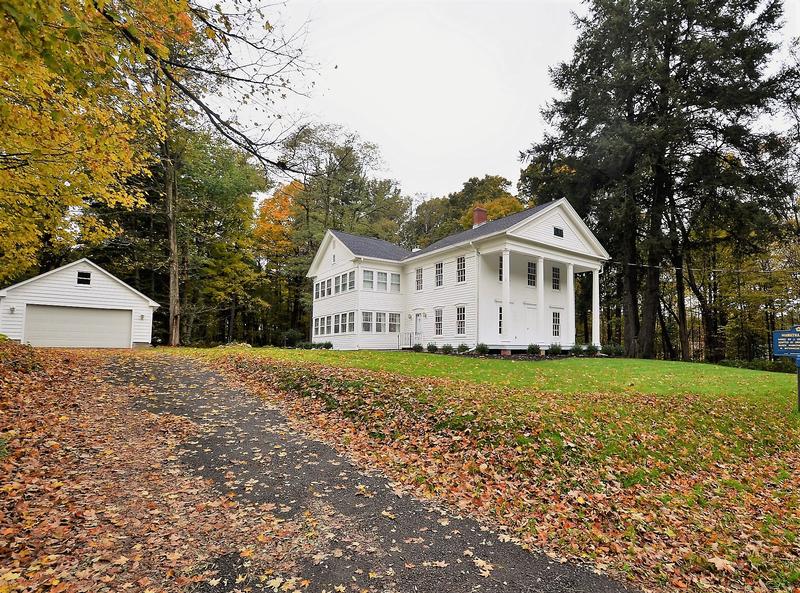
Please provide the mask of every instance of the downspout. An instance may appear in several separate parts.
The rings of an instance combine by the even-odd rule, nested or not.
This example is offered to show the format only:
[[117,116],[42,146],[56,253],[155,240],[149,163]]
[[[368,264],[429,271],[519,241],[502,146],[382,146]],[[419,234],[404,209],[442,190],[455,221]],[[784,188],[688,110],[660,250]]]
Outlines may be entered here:
[[476,262],[475,287],[476,315],[476,347],[480,342],[479,336],[480,332],[480,302],[479,298],[480,290],[480,254],[473,241],[469,241],[469,245],[473,248],[475,254]]
[[361,324],[360,319],[362,318],[357,314],[361,312],[360,307],[360,296],[362,288],[358,288],[363,286],[360,274],[361,269],[361,265],[363,262],[364,257],[358,257],[354,259],[357,261],[355,268],[356,280],[356,295],[355,326],[356,343],[355,346],[357,350],[360,350],[360,341],[361,329],[360,331]]

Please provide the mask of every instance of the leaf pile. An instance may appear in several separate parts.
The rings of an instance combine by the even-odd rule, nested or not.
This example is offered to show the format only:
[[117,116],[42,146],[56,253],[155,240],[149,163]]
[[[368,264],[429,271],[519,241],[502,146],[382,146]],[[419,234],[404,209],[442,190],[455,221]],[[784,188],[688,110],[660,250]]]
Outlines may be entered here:
[[779,405],[733,397],[650,395],[635,393],[603,393],[565,394],[528,392],[433,378],[419,379],[388,374],[239,355],[219,358],[214,364],[263,395],[283,405],[304,430],[331,441],[361,461],[378,467],[422,494],[436,496],[510,529],[525,545],[538,547],[557,557],[590,559],[599,569],[622,573],[644,587],[667,590],[720,591],[797,591],[800,580],[800,422]]
[[232,557],[266,582],[278,567],[284,575],[291,566],[278,566],[301,535],[294,524],[281,522],[262,505],[246,504],[213,491],[210,482],[188,473],[179,461],[176,444],[197,429],[189,420],[167,414],[155,414],[130,408],[138,393],[132,388],[106,384],[98,374],[98,360],[82,354],[34,350],[3,343],[0,366],[0,592],[190,591],[199,582],[212,587],[221,580],[215,569],[221,559]]

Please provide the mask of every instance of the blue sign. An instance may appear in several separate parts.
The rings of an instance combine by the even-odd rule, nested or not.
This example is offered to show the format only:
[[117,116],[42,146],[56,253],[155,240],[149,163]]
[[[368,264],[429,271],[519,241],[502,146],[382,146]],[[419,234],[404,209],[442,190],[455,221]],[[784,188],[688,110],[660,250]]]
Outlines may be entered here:
[[773,332],[773,352],[774,356],[792,357],[796,359],[798,367],[800,367],[800,325],[797,325],[787,330],[778,330]]

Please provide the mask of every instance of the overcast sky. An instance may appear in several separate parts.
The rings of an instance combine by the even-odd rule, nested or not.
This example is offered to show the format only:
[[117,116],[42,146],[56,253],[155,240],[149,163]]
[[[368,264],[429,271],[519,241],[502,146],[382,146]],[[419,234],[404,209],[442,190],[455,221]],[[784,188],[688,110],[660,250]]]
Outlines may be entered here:
[[[307,21],[306,58],[317,65],[316,83],[307,99],[298,100],[297,107],[316,121],[340,124],[379,145],[387,168],[384,174],[398,180],[407,196],[422,193],[436,197],[456,190],[470,177],[499,173],[516,184],[520,170],[519,152],[541,136],[544,126],[538,111],[554,94],[548,78],[548,67],[569,58],[576,35],[570,11],[582,12],[580,1],[566,0],[413,2],[404,0],[355,1],[333,0],[288,0],[280,18],[291,27]],[[786,38],[800,36],[800,0],[786,0]]]

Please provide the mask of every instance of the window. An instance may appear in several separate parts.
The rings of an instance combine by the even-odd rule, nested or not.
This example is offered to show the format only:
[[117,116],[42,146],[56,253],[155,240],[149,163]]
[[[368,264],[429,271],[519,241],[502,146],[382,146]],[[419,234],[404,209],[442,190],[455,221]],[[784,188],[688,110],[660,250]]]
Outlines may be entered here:
[[462,283],[460,282],[465,282],[466,272],[465,259],[464,255],[457,258],[457,282]]
[[501,334],[503,333],[503,309],[501,305],[499,308],[498,306],[498,333]]
[[336,262],[336,255],[334,252],[332,255],[332,264],[335,264]]
[[348,315],[348,332],[350,333],[354,333],[355,331],[355,313],[353,312],[349,312]]
[[314,298],[315,300],[319,298],[319,283],[315,283],[314,286]]
[[437,262],[435,265],[435,287],[439,287],[443,285],[443,262]]
[[315,336],[318,335],[319,335],[319,318],[315,318],[314,321],[314,328],[313,332]]
[[79,271],[77,273],[77,279],[76,281],[78,285],[91,285],[91,272]]
[[458,306],[456,309],[456,335],[465,335],[465,306]]
[[362,332],[372,332],[372,324],[373,316],[372,312],[362,312]]
[[375,315],[375,333],[383,333],[386,328],[386,313],[381,312],[377,312]]
[[499,257],[498,278],[499,281],[503,281],[503,257],[501,254]]
[[400,323],[400,313],[388,313],[388,333],[399,333]]
[[554,236],[562,238],[564,237],[564,232],[563,228],[559,227],[555,227],[554,226],[553,231]]
[[340,276],[336,276],[335,279],[334,285],[335,285],[334,293],[337,294],[340,292],[341,285],[340,283],[341,281]]
[[382,291],[387,291],[387,272],[377,272],[377,290]]
[[400,293],[400,273],[391,273],[391,292]]
[[331,316],[328,316],[324,319],[326,319],[326,329],[325,333],[329,335],[330,333],[331,335]]
[[350,271],[348,275],[348,289],[350,290],[354,290],[355,288],[355,271]]
[[328,279],[325,284],[326,284],[326,296],[330,296],[332,294],[331,287],[331,279]]
[[374,286],[373,281],[373,272],[370,270],[363,270],[363,288],[366,289],[372,290]]
[[552,290],[560,290],[560,267],[552,267]]
[[553,321],[553,337],[560,337],[560,312],[554,311],[552,315]]
[[416,268],[415,272],[416,276],[416,290],[420,292],[423,288],[423,272],[422,268]]
[[340,316],[341,315],[338,314],[334,315],[334,323],[333,328],[334,334],[336,334],[340,333]]
[[527,285],[530,287],[536,287],[536,262],[532,262],[528,261],[527,264]]
[[434,311],[434,328],[436,336],[441,336],[443,333],[443,310],[440,308],[435,308]]

